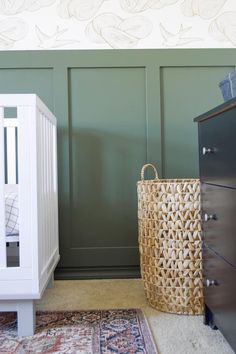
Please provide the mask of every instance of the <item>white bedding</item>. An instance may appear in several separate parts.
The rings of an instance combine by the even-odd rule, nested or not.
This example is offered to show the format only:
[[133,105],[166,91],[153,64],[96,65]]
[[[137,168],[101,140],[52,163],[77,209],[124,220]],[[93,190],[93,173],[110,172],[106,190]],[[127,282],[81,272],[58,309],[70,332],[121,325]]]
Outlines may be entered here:
[[5,194],[5,218],[6,232],[6,236],[11,236],[18,235],[19,233],[19,219],[18,221],[19,215],[18,198],[18,194],[14,192],[10,192]]

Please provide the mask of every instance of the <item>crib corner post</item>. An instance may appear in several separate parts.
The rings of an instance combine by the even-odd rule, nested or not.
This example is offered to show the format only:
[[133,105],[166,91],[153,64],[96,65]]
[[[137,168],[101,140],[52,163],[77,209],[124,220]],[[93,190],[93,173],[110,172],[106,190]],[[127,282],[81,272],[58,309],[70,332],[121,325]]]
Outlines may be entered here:
[[18,332],[18,336],[30,336],[34,335],[36,320],[35,301],[33,300],[23,300],[18,302],[17,309],[17,318]]

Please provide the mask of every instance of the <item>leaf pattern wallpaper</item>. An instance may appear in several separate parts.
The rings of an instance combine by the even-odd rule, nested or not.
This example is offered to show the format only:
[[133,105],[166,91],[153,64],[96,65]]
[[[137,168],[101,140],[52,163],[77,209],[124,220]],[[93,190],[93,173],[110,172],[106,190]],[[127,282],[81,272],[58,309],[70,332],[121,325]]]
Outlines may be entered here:
[[0,50],[85,49],[174,48],[236,48],[236,0],[0,0]]

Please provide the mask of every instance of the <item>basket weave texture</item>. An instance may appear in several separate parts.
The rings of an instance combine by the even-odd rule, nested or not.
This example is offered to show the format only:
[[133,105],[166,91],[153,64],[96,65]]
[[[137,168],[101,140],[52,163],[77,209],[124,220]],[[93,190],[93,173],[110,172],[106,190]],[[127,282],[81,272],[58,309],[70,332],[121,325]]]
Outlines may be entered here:
[[[202,246],[200,217],[200,183],[198,179],[159,179],[155,166],[148,164],[143,166],[141,173],[141,181],[137,182],[138,204],[139,242],[141,273],[144,283],[144,287],[147,299],[150,305],[155,308],[162,311],[179,314],[202,314],[203,310],[203,289],[202,266]],[[144,174],[146,167],[152,167],[155,173],[155,180],[144,180]]]

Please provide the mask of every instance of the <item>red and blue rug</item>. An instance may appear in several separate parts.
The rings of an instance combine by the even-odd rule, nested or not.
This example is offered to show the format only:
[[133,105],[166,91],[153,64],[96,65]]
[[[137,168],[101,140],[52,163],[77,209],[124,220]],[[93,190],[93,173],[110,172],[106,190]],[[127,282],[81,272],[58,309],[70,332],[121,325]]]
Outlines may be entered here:
[[15,313],[0,313],[0,354],[44,354],[55,353],[60,354],[64,353],[71,354],[106,354],[110,353],[117,354],[157,354],[156,348],[146,320],[141,310],[137,309],[119,310],[71,311],[61,312],[37,312],[36,332],[34,336],[26,337],[17,337],[17,322]]

